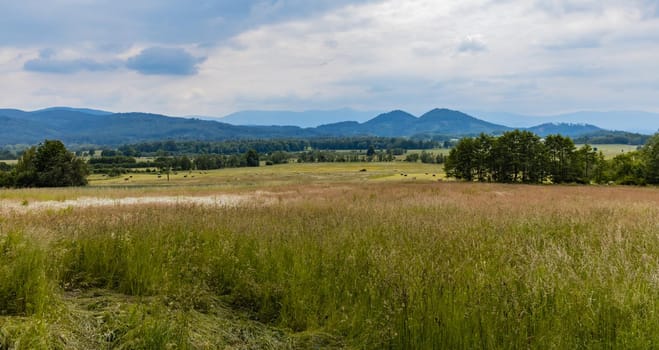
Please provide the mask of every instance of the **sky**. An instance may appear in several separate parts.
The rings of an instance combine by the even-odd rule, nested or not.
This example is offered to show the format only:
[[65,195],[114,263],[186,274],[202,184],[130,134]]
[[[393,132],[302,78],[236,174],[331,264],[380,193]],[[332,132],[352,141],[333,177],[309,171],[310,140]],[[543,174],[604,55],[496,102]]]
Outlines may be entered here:
[[642,110],[659,113],[659,1],[655,0],[214,0],[20,0],[0,0],[0,106],[32,110],[52,106],[87,107],[119,112],[141,111],[174,115],[222,116],[240,110],[301,110],[349,108],[384,111],[402,108],[417,115],[436,107],[543,115],[586,110]]

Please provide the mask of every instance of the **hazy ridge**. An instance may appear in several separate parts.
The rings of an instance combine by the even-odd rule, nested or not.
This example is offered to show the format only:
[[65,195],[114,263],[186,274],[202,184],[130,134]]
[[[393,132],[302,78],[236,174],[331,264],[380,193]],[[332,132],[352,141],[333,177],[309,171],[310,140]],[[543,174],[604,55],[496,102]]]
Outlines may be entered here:
[[[365,113],[349,109],[330,111],[288,112],[252,112],[236,113],[225,118],[215,119],[188,118],[145,113],[115,113],[101,110],[64,107],[55,107],[29,112],[13,109],[0,109],[0,144],[34,144],[47,139],[59,139],[67,143],[83,144],[112,145],[157,140],[202,140],[261,139],[365,136],[400,137],[457,137],[482,133],[499,134],[515,127],[483,120],[462,112],[448,109],[434,109],[418,117],[401,110],[395,110],[366,119]],[[570,122],[552,123],[544,122],[526,129],[542,136],[559,133],[568,136],[578,136],[604,131],[602,127],[592,124]],[[309,123],[319,123],[323,120],[340,121],[322,124],[316,127],[303,127],[295,125],[273,125],[278,120],[285,124],[290,124],[307,116],[314,116]],[[251,116],[247,120],[252,124],[260,124],[255,115],[261,115],[266,125],[240,125],[241,116]],[[228,119],[235,123],[225,123]],[[275,115],[282,118],[275,120]]]

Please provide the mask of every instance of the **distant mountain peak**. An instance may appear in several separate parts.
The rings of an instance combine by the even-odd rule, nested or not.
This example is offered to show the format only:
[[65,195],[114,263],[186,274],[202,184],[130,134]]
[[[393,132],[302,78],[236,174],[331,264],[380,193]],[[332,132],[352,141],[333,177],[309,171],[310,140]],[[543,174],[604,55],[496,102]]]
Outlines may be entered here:
[[34,111],[34,113],[43,112],[62,111],[75,112],[93,115],[100,116],[114,114],[112,112],[101,110],[85,108],[78,108],[62,106],[56,106],[54,107],[50,107]]
[[479,120],[469,115],[459,111],[443,108],[436,108],[427,112],[420,117],[420,119],[429,119],[453,121],[462,119]]
[[571,137],[604,130],[594,125],[585,123],[570,123],[552,122],[548,122],[532,127],[528,128],[528,130],[543,137],[548,135],[555,134],[559,134]]
[[213,120],[217,120],[235,125],[259,125],[263,126],[278,125],[288,125],[302,127],[312,127],[345,121],[350,121],[365,122],[380,112],[357,110],[345,107],[340,109],[330,110],[285,111],[277,110],[270,111],[248,110],[233,113],[221,118],[213,118]]
[[365,123],[380,122],[404,122],[415,121],[417,118],[413,115],[407,112],[400,110],[394,110],[389,112],[383,113],[368,121]]

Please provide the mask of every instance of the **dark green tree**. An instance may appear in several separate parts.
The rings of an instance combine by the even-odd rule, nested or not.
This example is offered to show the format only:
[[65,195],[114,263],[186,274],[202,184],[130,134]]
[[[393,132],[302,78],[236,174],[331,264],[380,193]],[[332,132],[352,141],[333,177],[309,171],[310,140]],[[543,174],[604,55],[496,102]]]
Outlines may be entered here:
[[67,150],[62,142],[57,140],[48,140],[36,147],[33,147],[25,151],[19,160],[13,172],[14,185],[18,187],[51,187],[82,186],[87,184],[86,177],[88,173],[87,167],[83,160],[75,157],[72,153]]
[[573,141],[570,138],[559,135],[550,135],[546,137],[545,142],[549,162],[548,167],[549,175],[553,183],[558,183],[575,182],[577,177],[577,170],[575,170],[576,163],[575,158],[575,152],[576,148]]
[[496,140],[491,136],[481,133],[474,141],[472,151],[472,161],[476,179],[481,182],[487,181],[491,181],[494,167],[492,154],[492,150]]
[[576,182],[583,183],[598,182],[602,182],[602,169],[604,165],[603,160],[603,154],[594,150],[590,145],[586,144],[579,148],[574,155],[574,168],[576,175]]
[[405,160],[407,162],[412,162],[414,163],[419,161],[420,157],[421,156],[417,153],[411,153],[406,155]]
[[36,151],[36,147],[32,147],[25,150],[21,156],[18,160],[17,164],[13,171],[13,184],[11,185],[18,187],[36,187],[38,181],[37,174],[37,170],[35,165]]
[[643,156],[637,151],[633,151],[618,155],[612,159],[610,163],[608,179],[617,183],[627,185],[642,185],[646,183],[644,175],[645,165],[642,160]]
[[659,133],[656,133],[649,139],[645,145],[641,150],[641,154],[644,162],[644,170],[645,176],[647,183],[654,184],[659,184]]
[[435,157],[433,153],[425,152],[427,151],[423,150],[420,155],[419,158],[422,163],[435,163]]
[[473,138],[462,138],[451,150],[445,162],[444,168],[447,176],[468,181],[473,181],[475,170],[474,158],[476,142]]
[[0,162],[0,171],[10,171],[12,168],[12,166],[4,162]]
[[366,153],[367,157],[372,157],[375,155],[375,151],[376,152],[374,147],[372,146],[374,145],[370,145],[368,148]]
[[11,187],[14,185],[14,181],[12,176],[10,172],[4,171],[0,171],[0,188],[7,187]]
[[245,162],[246,166],[251,167],[257,167],[261,164],[260,163],[259,155],[257,151],[253,149],[249,149],[245,154]]
[[287,163],[290,156],[286,153],[282,151],[276,151],[272,153],[271,153],[267,160],[271,161],[274,164],[283,164]]
[[545,176],[546,161],[545,148],[537,135],[527,131],[514,130],[503,134],[502,136],[494,140],[491,151],[493,175],[494,180],[498,182],[515,183],[513,182],[534,183],[542,182]]

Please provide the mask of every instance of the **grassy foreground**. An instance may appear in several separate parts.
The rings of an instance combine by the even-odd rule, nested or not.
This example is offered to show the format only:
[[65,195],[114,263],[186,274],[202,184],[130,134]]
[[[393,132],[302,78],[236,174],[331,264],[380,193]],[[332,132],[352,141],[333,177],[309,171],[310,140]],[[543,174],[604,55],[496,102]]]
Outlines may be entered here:
[[659,209],[659,190],[650,188],[543,186],[447,183],[375,182],[272,187],[275,203],[212,208],[192,205],[157,205],[74,208],[27,213],[5,213],[0,219],[0,349],[85,349],[94,348],[143,349],[174,348],[210,349],[347,348],[365,349],[484,348],[654,348],[659,346]]

